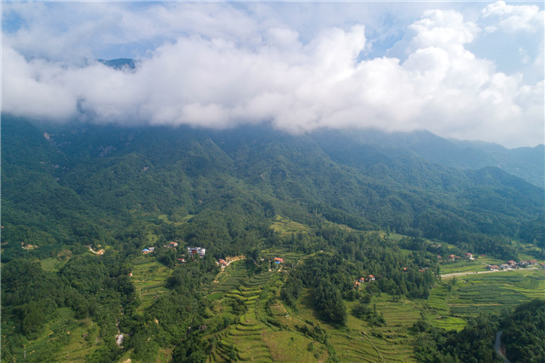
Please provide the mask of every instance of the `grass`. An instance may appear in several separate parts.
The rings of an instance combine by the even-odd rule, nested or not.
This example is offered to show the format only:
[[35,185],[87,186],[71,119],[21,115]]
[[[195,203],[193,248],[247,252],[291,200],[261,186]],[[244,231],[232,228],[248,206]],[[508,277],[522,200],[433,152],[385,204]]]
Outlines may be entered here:
[[53,258],[51,257],[40,261],[41,266],[44,271],[51,272],[58,272],[60,269],[66,262],[60,261],[56,259],[58,258]]

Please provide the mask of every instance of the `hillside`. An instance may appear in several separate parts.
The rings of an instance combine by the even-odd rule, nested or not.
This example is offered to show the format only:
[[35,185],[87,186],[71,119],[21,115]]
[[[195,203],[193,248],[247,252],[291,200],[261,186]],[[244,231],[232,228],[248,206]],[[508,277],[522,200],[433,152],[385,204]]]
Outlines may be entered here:
[[[389,228],[407,234],[442,239],[453,243],[474,240],[473,234],[516,237],[521,226],[537,219],[543,214],[543,190],[494,167],[465,171],[434,165],[415,155],[387,155],[375,149],[350,148],[345,144],[335,152],[315,135],[292,136],[261,127],[214,131],[185,128],[127,128],[112,126],[74,125],[33,125],[5,117],[2,152],[4,217],[6,249],[5,259],[10,257],[12,243],[22,239],[21,233],[42,234],[40,245],[63,244],[75,237],[88,243],[112,243],[113,231],[130,226],[136,218],[152,219],[164,214],[174,221],[195,215],[188,225],[197,225],[205,215],[215,215],[223,221],[239,214],[238,223],[228,222],[212,233],[232,241],[234,233],[228,229],[271,224],[274,215],[285,215],[296,222],[313,225],[326,220],[362,230]],[[213,241],[195,236],[195,242],[207,244]],[[22,226],[33,232],[23,232]]]
[[[288,135],[263,126],[216,131],[178,127],[126,127],[110,125],[32,123],[7,116],[3,118],[2,149],[2,328],[2,361],[17,362],[26,354],[29,362],[200,362],[254,361],[393,362],[427,361],[417,342],[421,333],[439,354],[451,354],[465,341],[462,332],[449,347],[430,342],[431,337],[453,335],[472,323],[480,312],[499,314],[533,298],[543,298],[543,269],[533,268],[500,273],[467,275],[510,260],[535,259],[545,263],[543,232],[543,190],[496,167],[462,170],[432,163],[413,152],[398,152],[394,147],[338,142],[324,134]],[[207,249],[203,259],[188,255],[187,246]],[[470,251],[478,259],[447,261],[447,255],[463,256]],[[229,257],[240,256],[222,270],[217,261]],[[517,347],[525,345],[511,328]],[[413,325],[423,319],[421,332]],[[492,350],[486,334],[484,345]],[[467,276],[452,278],[452,272]]]

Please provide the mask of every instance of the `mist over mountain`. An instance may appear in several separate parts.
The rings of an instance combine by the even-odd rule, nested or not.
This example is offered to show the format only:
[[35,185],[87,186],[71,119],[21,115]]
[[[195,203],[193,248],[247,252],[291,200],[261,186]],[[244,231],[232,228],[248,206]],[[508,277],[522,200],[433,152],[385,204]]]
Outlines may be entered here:
[[171,363],[288,362],[304,363],[463,362],[498,363],[502,354],[513,363],[545,361],[545,183],[543,39],[545,4],[457,2],[259,2],[8,2],[2,6],[1,261],[1,362]]

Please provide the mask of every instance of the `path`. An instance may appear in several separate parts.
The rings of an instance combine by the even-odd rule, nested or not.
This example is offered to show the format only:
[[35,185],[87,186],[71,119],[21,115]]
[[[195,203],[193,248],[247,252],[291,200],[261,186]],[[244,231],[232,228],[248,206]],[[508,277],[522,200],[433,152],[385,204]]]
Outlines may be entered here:
[[504,355],[501,351],[501,336],[503,332],[504,331],[498,331],[496,334],[495,349],[497,354],[502,358],[505,363],[510,363],[509,361]]
[[[491,273],[495,273],[509,271],[513,271],[516,269],[508,269],[504,270],[500,270],[484,271],[480,271],[476,272],[470,271],[455,273],[441,275],[441,279],[445,278],[457,276],[468,275],[482,274]],[[530,270],[535,269],[537,268],[527,268],[523,270]]]

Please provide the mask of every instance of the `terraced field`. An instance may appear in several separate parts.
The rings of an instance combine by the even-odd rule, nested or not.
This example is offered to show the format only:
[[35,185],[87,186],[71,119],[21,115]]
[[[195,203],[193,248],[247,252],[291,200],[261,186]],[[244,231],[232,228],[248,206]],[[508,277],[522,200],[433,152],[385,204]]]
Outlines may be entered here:
[[214,282],[211,289],[211,293],[216,293],[221,292],[225,293],[238,288],[246,278],[248,274],[244,261],[234,261],[226,268],[221,272],[217,279],[217,282]]
[[[298,313],[294,317],[306,322],[311,321],[315,325],[320,324],[327,332],[330,337],[330,342],[336,352],[338,359],[342,362],[367,362],[371,363],[384,362],[416,362],[412,357],[413,353],[411,338],[407,332],[407,328],[420,318],[418,304],[409,301],[391,302],[391,298],[385,294],[375,300],[378,312],[383,313],[387,323],[387,327],[372,327],[368,323],[349,314],[346,327],[341,328],[332,326],[319,320],[318,315],[312,308],[312,291],[305,288],[303,296],[298,303]],[[345,302],[349,311],[356,302]]]
[[[240,284],[241,279],[247,274],[243,264],[238,262],[227,268],[232,270],[226,278],[224,283],[217,286],[215,291],[218,292],[229,290],[221,299],[220,304],[229,306],[229,304],[243,305],[246,312],[236,318],[236,323],[229,326],[228,328],[216,335],[217,343],[209,359],[210,362],[220,362],[229,361],[235,357],[241,361],[264,362],[273,362],[273,358],[267,345],[262,338],[262,331],[267,327],[256,317],[256,305],[262,291],[261,286],[266,285],[272,276],[274,272],[267,272],[253,277],[246,282],[246,286]],[[236,288],[232,288],[235,284],[239,284]]]
[[133,261],[132,280],[135,286],[137,294],[142,302],[138,309],[139,312],[143,312],[152,305],[154,300],[160,295],[168,291],[165,286],[166,281],[172,270],[159,263],[152,257],[141,257]]
[[455,323],[455,319],[460,320],[483,313],[499,313],[502,309],[511,307],[534,298],[545,298],[545,270],[533,269],[523,269],[493,274],[476,274],[458,277],[450,293],[448,291],[449,280],[445,280],[446,284],[433,289],[428,303],[437,315],[443,315],[442,321],[447,314],[450,321],[446,321],[442,325],[438,319],[434,325],[447,328],[451,324]]
[[256,317],[255,309],[256,301],[261,291],[260,287],[248,287],[240,286],[239,289],[232,291],[225,295],[225,299],[234,299],[243,302],[247,310],[240,318],[237,324],[231,325],[226,331],[222,332],[217,336],[218,342],[212,356],[211,362],[229,361],[233,350],[238,360],[242,361],[263,362],[274,362],[267,345],[262,340],[262,331],[265,327]]
[[[299,299],[295,310],[284,305],[279,299],[279,291],[290,265],[298,265],[306,256],[277,249],[262,251],[263,258],[282,257],[287,262],[283,266],[250,278],[243,262],[229,267],[209,298],[219,306],[213,319],[227,317],[235,321],[229,327],[215,334],[217,341],[208,362],[225,362],[231,359],[256,362],[324,362],[333,353],[341,362],[394,363],[415,362],[413,354],[413,336],[410,329],[414,323],[423,317],[435,326],[450,330],[462,330],[469,317],[485,312],[497,313],[504,307],[511,307],[521,302],[537,297],[545,298],[545,270],[522,270],[499,274],[479,274],[457,277],[453,286],[450,279],[437,284],[428,300],[393,300],[392,296],[383,293],[380,297],[374,296],[371,305],[376,304],[377,312],[383,315],[388,325],[378,328],[349,314],[347,326],[343,327],[329,325],[320,318],[319,313],[313,309],[312,290],[304,289],[303,296]],[[317,326],[321,326],[328,336],[326,344],[315,340],[309,335],[302,333],[302,327],[312,331]],[[229,302],[234,300],[245,306],[245,312],[237,315]],[[345,301],[348,311],[356,303]]]
[[[61,361],[80,362],[85,362],[87,356],[97,349],[95,338],[97,337],[99,331],[98,326],[89,319],[75,320],[73,311],[68,308],[62,308],[58,310],[58,318],[52,321],[47,324],[42,335],[37,339],[33,341],[27,342],[24,346],[16,347],[15,352],[20,357],[20,361],[31,362],[57,362]],[[2,334],[15,334],[15,328],[2,324]],[[98,338],[98,344],[102,343],[102,339]],[[26,349],[26,359],[23,357]]]
[[280,233],[283,237],[284,236],[297,233],[308,233],[308,228],[304,225],[290,220],[290,219],[278,215],[274,217],[274,221],[270,228],[276,232]]

